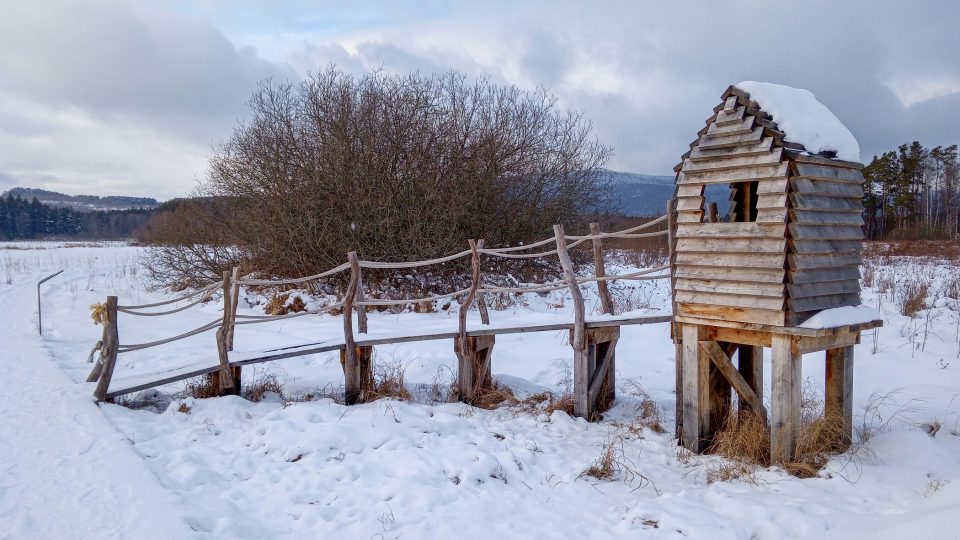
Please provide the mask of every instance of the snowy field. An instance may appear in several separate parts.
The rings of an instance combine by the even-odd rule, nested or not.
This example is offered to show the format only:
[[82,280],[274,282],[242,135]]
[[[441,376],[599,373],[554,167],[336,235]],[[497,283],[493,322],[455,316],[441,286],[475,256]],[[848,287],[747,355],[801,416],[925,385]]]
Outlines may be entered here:
[[[431,391],[452,381],[455,357],[451,340],[376,347],[375,363],[402,366],[415,402],[387,400],[347,408],[328,398],[288,402],[275,395],[256,403],[233,397],[198,400],[176,396],[183,383],[160,389],[168,404],[158,409],[93,404],[87,357],[101,330],[89,318],[89,305],[117,293],[121,304],[145,303],[169,297],[144,285],[138,248],[118,244],[0,243],[0,300],[3,306],[0,411],[0,538],[458,538],[905,538],[960,538],[955,522],[960,496],[960,297],[957,265],[932,259],[892,258],[874,260],[864,268],[864,303],[883,312],[885,327],[865,333],[855,352],[855,423],[873,433],[856,454],[836,456],[817,478],[801,480],[773,468],[735,481],[711,481],[720,458],[684,455],[673,440],[674,358],[667,324],[623,328],[617,351],[618,401],[601,422],[591,424],[561,412],[533,413],[512,409],[482,410],[455,403],[430,403]],[[545,390],[562,393],[569,383],[572,357],[565,331],[497,336],[492,365],[495,377],[521,397]],[[334,394],[343,384],[338,355],[327,353],[244,369],[245,379],[275,375],[289,396]],[[300,343],[343,331],[341,319],[327,315],[237,328],[237,351]],[[173,317],[141,319],[120,315],[121,343],[149,341],[182,332],[221,316],[216,300]],[[164,347],[121,355],[115,376],[216,355],[212,332]],[[560,294],[529,298],[490,315],[494,322],[566,316],[570,302]],[[456,305],[437,313],[370,314],[370,330],[455,324]],[[663,313],[670,297],[664,282],[643,282],[620,292],[642,314]],[[667,434],[637,428],[640,387],[656,402]],[[601,481],[582,474],[612,444],[621,467],[613,481]],[[806,355],[802,369],[810,391],[823,392],[823,353]],[[926,306],[913,317],[899,315],[905,292],[927,283]],[[44,285],[44,335],[37,336],[36,281],[61,268],[66,272]],[[266,298],[245,294],[240,313],[261,314]]]

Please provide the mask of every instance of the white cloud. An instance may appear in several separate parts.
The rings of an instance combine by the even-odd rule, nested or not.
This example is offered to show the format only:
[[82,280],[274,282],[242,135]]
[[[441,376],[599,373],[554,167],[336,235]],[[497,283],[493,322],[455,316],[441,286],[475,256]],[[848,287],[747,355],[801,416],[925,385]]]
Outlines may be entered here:
[[906,109],[915,105],[935,99],[953,95],[960,94],[960,79],[948,76],[933,78],[919,78],[897,79],[886,82],[887,87],[891,89]]

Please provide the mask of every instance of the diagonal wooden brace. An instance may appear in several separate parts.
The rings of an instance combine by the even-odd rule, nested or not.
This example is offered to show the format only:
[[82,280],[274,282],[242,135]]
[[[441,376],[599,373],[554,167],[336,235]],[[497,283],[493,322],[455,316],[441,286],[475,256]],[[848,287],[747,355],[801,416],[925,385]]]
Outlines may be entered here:
[[727,355],[715,340],[698,341],[702,352],[706,354],[721,373],[728,381],[738,394],[742,400],[748,403],[752,409],[756,411],[767,421],[767,411],[763,405],[762,400],[742,376]]

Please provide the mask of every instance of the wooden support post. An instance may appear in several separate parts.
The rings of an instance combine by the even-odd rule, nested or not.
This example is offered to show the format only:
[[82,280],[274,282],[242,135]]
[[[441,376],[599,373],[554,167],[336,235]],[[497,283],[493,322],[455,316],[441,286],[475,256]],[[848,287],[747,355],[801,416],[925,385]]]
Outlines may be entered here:
[[831,420],[835,419],[842,422],[843,439],[839,451],[847,450],[852,441],[853,375],[854,359],[854,346],[847,346],[842,348],[828,349],[826,353],[825,400],[825,415]]
[[345,403],[350,405],[362,402],[364,395],[366,379],[363,375],[363,359],[364,353],[361,348],[356,346],[355,339],[353,333],[352,314],[360,278],[359,269],[359,264],[356,252],[349,252],[348,257],[351,267],[351,274],[347,289],[344,296],[343,317],[345,346],[341,351],[341,362],[343,367],[345,379]]
[[[605,269],[602,238],[594,238],[592,241],[593,255],[595,266],[595,276],[601,278],[605,277]],[[613,302],[609,292],[607,281],[597,281],[598,293],[600,298],[602,311],[605,314],[614,314]],[[590,223],[590,231],[591,235],[600,235],[600,227],[599,223]]]
[[103,322],[105,326],[104,338],[101,350],[103,364],[95,391],[95,396],[98,401],[105,401],[114,370],[118,354],[119,343],[118,328],[118,300],[117,296],[107,296],[106,311]]
[[[356,275],[356,288],[354,296],[354,302],[362,302],[365,298],[363,290],[362,270],[355,252],[350,252],[354,254],[352,258],[348,256],[351,267],[351,276]],[[357,312],[358,322],[357,332],[365,335],[368,331],[368,325],[366,307],[354,304]],[[349,313],[347,310],[345,313]]]
[[232,325],[232,318],[231,314],[232,302],[231,298],[232,288],[230,271],[223,271],[223,312],[222,323],[216,332],[216,339],[220,368],[218,374],[218,383],[220,395],[224,395],[234,393],[236,387],[233,377],[233,373],[229,364],[229,330]]
[[801,425],[801,356],[796,337],[782,334],[773,334],[772,339],[772,394],[770,432],[771,438],[771,463],[780,463],[789,462],[794,458]]
[[[738,372],[748,387],[760,398],[762,404],[763,390],[763,347],[759,346],[739,344],[738,349]],[[741,400],[740,404],[741,410],[748,409],[753,409],[753,406],[748,402]]]
[[688,449],[695,452],[703,451],[711,431],[710,420],[710,385],[709,373],[710,361],[706,354],[702,353],[699,343],[702,334],[701,327],[697,325],[683,324],[681,328],[682,342],[682,420],[681,444]]
[[564,277],[568,283],[572,299],[575,320],[572,335],[571,344],[576,351],[582,351],[585,347],[585,311],[583,298],[577,282],[573,265],[568,253],[563,225],[557,223],[554,228],[556,242],[560,263],[563,269]]
[[240,286],[238,282],[240,277],[239,274],[239,267],[233,267],[231,274],[231,283],[232,283],[230,311],[230,322],[227,335],[227,351],[234,351],[234,340],[235,326],[239,300]]
[[355,367],[350,374],[347,370],[348,356],[346,347],[340,349],[340,361],[345,373],[345,401],[348,406],[364,402],[368,393],[373,387],[373,373],[372,368],[373,346],[360,346],[354,345],[352,349]]
[[486,336],[468,336],[464,338],[459,336],[455,338],[455,349],[458,359],[458,388],[460,401],[467,403],[474,404],[484,391],[492,388],[492,351],[495,341],[495,335]]
[[[586,329],[586,345],[584,350],[574,350],[574,415],[592,421],[599,419],[600,413],[608,408],[615,398],[616,375],[615,357],[616,343],[619,338],[619,327],[611,327]],[[571,329],[571,342],[573,338]]]

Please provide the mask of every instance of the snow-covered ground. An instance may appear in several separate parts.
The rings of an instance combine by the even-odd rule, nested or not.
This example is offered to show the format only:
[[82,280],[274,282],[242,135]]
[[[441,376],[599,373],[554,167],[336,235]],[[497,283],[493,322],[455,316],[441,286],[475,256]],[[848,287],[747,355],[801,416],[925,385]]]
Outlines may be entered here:
[[[328,398],[284,403],[276,395],[255,403],[240,398],[176,399],[160,411],[93,404],[87,355],[101,332],[89,319],[89,305],[115,292],[123,303],[142,303],[167,297],[144,287],[138,248],[115,244],[78,246],[36,243],[0,245],[0,302],[6,309],[0,331],[3,383],[0,392],[0,538],[321,538],[566,537],[761,538],[957,538],[955,513],[960,501],[960,306],[952,282],[959,268],[943,261],[891,258],[871,265],[864,303],[884,313],[886,327],[866,334],[855,352],[855,422],[876,428],[859,454],[837,456],[818,478],[799,480],[777,470],[762,471],[751,481],[709,482],[718,458],[684,456],[672,437],[674,398],[673,348],[666,324],[623,328],[617,352],[618,401],[602,422],[591,424],[563,413],[533,414],[512,409],[482,410],[455,403],[423,403],[436,384],[450,382],[456,360],[450,340],[377,347],[374,362],[403,365],[408,385],[421,402],[382,401],[347,408]],[[569,382],[571,357],[565,331],[499,336],[494,349],[493,374],[521,396],[546,389],[561,393]],[[284,382],[286,395],[324,394],[343,385],[339,359],[332,352],[244,370],[244,378],[272,374]],[[237,350],[305,342],[342,331],[340,319],[327,315],[237,328]],[[172,335],[220,317],[216,301],[173,317],[120,319],[121,342],[136,343]],[[216,354],[209,332],[165,347],[122,355],[116,375]],[[570,303],[560,294],[532,298],[491,315],[492,319],[557,317],[567,312]],[[443,324],[456,318],[456,306],[434,314],[371,314],[371,329]],[[629,429],[638,415],[637,384],[656,401],[668,433]],[[629,293],[642,314],[666,308],[669,296],[663,282],[641,282]],[[928,306],[913,319],[898,314],[897,300],[917,280],[929,280]],[[614,481],[600,481],[581,475],[612,443],[622,467]],[[44,285],[44,336],[36,335],[36,280],[61,268],[66,272]],[[823,388],[823,354],[806,355],[803,368],[811,388]],[[246,313],[258,313],[265,298],[252,297],[240,303]],[[161,390],[168,395],[184,389],[174,384]],[[879,395],[888,397],[867,413]]]

